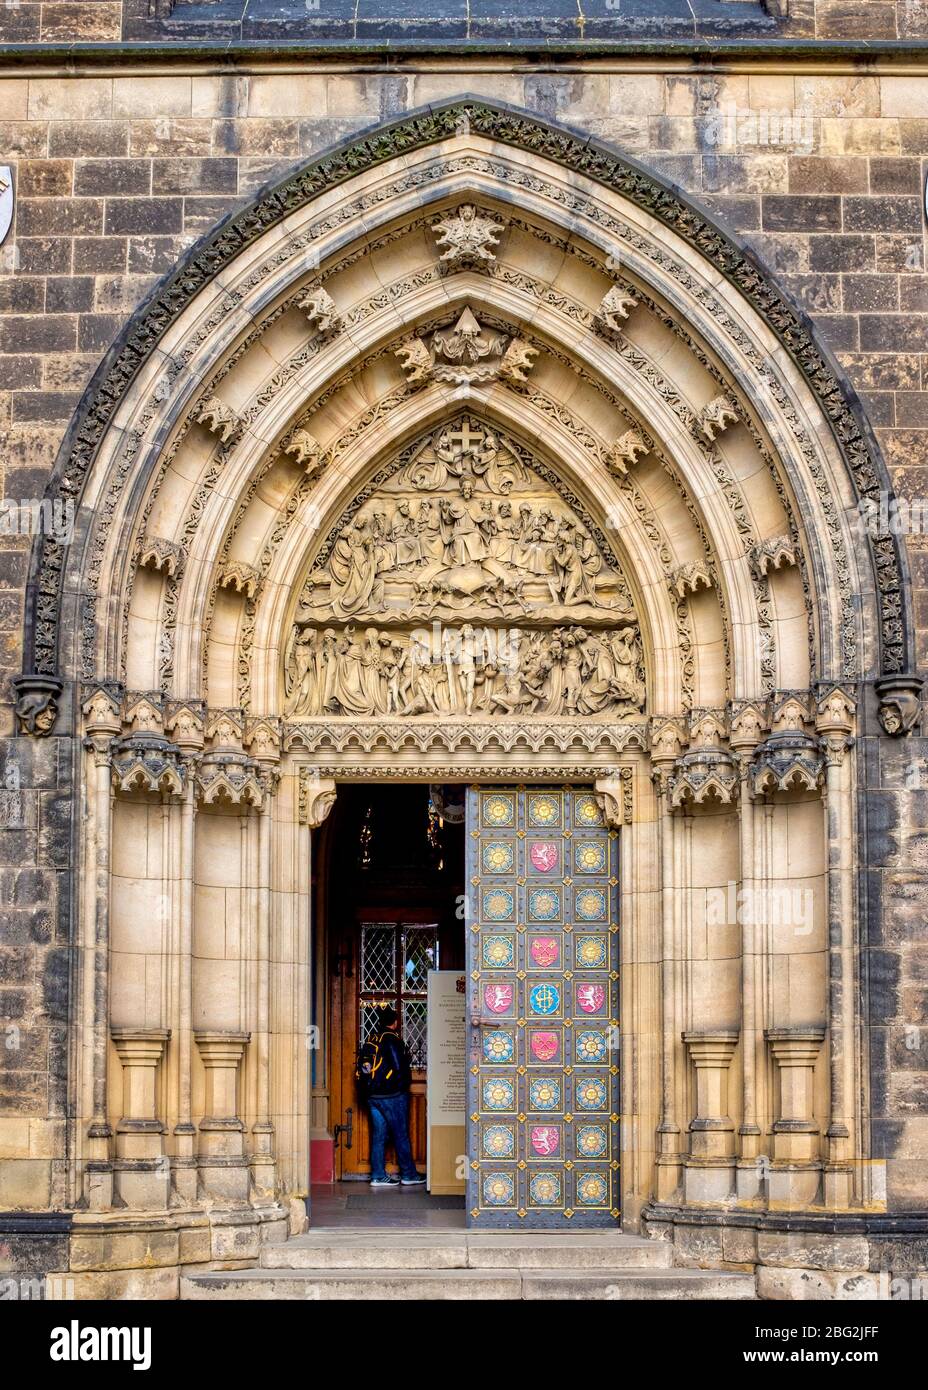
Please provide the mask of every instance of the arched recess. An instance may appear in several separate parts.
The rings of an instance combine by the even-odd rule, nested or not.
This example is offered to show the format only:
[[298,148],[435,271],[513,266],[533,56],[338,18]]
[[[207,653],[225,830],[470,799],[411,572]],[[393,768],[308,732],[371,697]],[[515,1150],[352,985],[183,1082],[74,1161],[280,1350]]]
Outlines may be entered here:
[[[136,1065],[128,1032],[142,1030],[157,1055],[174,1190],[190,1202],[200,1189],[260,1199],[305,1183],[305,1060],[293,1052],[306,1016],[306,827],[320,823],[340,778],[597,780],[606,816],[622,825],[628,1016],[639,1021],[626,1198],[633,1214],[647,1200],[759,1200],[747,1168],[777,1111],[778,1030],[810,1033],[807,1111],[830,1119],[810,1154],[788,1129],[778,1155],[790,1193],[829,1177],[831,1202],[861,1200],[848,1164],[863,1148],[856,1007],[841,985],[856,969],[851,840],[854,770],[847,748],[862,683],[912,669],[904,555],[892,535],[861,542],[858,505],[890,485],[853,395],[805,322],[751,257],[678,192],[601,144],[512,109],[462,97],[350,140],[266,192],[207,237],[142,307],[97,374],[67,435],[51,489],[80,503],[77,537],[66,556],[47,535],[36,544],[29,594],[29,665],[20,689],[53,712],[57,687],[70,683],[76,730],[90,741],[81,934],[89,949],[78,985],[84,1031],[75,1080],[78,1167],[98,1175],[113,1160],[114,1072]],[[498,682],[489,704],[340,702],[294,701],[294,639],[317,622],[313,586],[339,537],[371,564],[377,537],[348,527],[419,458],[469,504],[460,471],[474,472],[474,508],[503,454],[549,519],[512,542],[545,558],[524,594],[506,585],[512,566],[485,567],[487,542],[443,537],[413,618],[462,624],[475,602],[484,626],[547,627],[544,676]],[[737,920],[720,943],[702,942],[707,894],[732,881],[775,890],[799,876],[816,898],[807,941],[760,941]],[[599,703],[565,678],[551,695],[553,623],[573,632],[597,624],[624,653],[598,671]],[[741,1136],[703,1153],[686,1133],[705,1101],[700,1080],[710,1064],[728,1075]],[[202,1130],[218,1098],[243,1119],[247,1140]],[[595,559],[554,565],[553,614],[541,617],[552,544]],[[368,591],[337,618],[376,627],[383,613]],[[449,429],[478,439],[447,467],[440,436]],[[572,612],[565,588],[579,571],[598,574]],[[794,847],[802,869],[782,868],[781,846]],[[137,1162],[161,1161],[153,1140]]]

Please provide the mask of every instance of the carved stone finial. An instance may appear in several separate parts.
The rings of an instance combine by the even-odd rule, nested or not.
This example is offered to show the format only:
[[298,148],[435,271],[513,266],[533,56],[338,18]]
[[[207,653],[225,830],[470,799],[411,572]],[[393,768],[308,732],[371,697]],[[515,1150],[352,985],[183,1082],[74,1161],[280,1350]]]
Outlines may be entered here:
[[875,682],[875,689],[880,702],[879,719],[884,732],[891,737],[901,737],[913,731],[919,720],[921,712],[921,700],[924,678],[914,675],[901,674],[885,677]]
[[625,476],[638,459],[649,452],[649,447],[638,431],[630,429],[618,438],[607,451],[606,460],[610,472],[617,476]]
[[620,332],[631,311],[639,306],[640,300],[628,289],[614,284],[603,298],[596,314],[596,323],[612,332]]
[[322,286],[303,291],[294,302],[304,313],[312,329],[322,337],[334,336],[343,326],[343,320],[333,299]]
[[470,267],[481,268],[493,263],[496,259],[495,252],[500,236],[505,229],[505,224],[494,221],[471,204],[464,204],[455,211],[444,216],[432,223],[432,229],[441,252],[440,261],[446,267],[454,270]]
[[64,686],[62,680],[56,677],[37,674],[23,674],[12,679],[16,715],[22,732],[35,737],[42,737],[51,734],[58,715],[58,699]]
[[725,395],[719,395],[707,404],[699,414],[698,423],[698,431],[708,443],[712,443],[716,437],[731,425],[738,423],[739,418],[736,407],[732,399]]

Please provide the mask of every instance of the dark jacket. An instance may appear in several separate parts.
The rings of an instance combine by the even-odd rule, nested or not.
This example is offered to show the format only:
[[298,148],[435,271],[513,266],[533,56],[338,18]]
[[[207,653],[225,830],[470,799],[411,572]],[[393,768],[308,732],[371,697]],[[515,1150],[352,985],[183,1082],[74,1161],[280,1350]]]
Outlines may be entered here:
[[371,1066],[369,1082],[366,1089],[369,1098],[396,1096],[408,1091],[411,1083],[411,1062],[409,1050],[404,1041],[391,1030],[383,1030],[374,1038],[369,1040],[362,1052],[362,1068],[368,1060]]

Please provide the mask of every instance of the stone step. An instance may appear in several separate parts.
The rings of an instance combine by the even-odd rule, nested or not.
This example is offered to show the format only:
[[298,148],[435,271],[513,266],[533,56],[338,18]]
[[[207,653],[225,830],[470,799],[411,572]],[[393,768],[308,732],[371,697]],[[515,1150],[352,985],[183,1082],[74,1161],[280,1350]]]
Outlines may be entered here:
[[548,1232],[385,1232],[348,1228],[336,1230],[320,1229],[263,1250],[260,1263],[266,1269],[417,1269],[421,1270],[484,1269],[605,1269],[628,1268],[667,1269],[672,1261],[670,1245],[660,1241],[609,1232],[552,1233]]
[[537,1270],[456,1268],[452,1269],[306,1269],[256,1269],[197,1273],[182,1277],[180,1297],[185,1300],[349,1301],[362,1300],[539,1300],[556,1299],[613,1301],[636,1300],[744,1300],[756,1297],[753,1275],[686,1269]]

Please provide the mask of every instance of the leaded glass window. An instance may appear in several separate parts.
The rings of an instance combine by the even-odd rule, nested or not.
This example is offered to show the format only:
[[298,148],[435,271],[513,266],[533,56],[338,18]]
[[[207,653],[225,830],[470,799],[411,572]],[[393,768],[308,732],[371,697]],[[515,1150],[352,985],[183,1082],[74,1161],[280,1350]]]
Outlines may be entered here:
[[427,990],[429,970],[438,968],[438,924],[363,922],[361,926],[361,968],[358,1035],[361,1045],[377,1030],[379,1008],[389,1005],[395,1009],[401,1020],[402,1035],[410,1050],[414,1070],[425,1071],[427,1064]]

